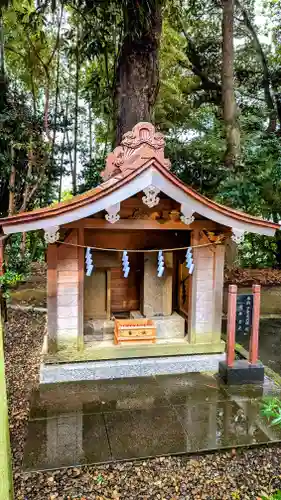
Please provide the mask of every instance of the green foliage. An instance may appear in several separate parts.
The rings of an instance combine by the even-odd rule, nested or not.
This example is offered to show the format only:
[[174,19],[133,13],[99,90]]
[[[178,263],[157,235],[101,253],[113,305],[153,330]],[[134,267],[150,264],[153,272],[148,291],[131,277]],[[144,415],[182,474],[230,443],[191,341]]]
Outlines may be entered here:
[[26,246],[26,250],[23,256],[21,248],[21,243],[22,239],[21,234],[17,233],[12,235],[11,236],[8,241],[5,248],[7,260],[6,273],[11,272],[19,273],[18,274],[23,277],[28,275],[30,271],[30,252],[29,245]]
[[231,172],[221,185],[218,200],[221,202],[248,212],[254,215],[261,216],[277,221],[281,218],[281,152],[281,148],[279,138],[275,134],[265,135],[263,131],[251,133],[246,128],[244,138],[241,161],[234,171]]
[[7,292],[7,289],[14,286],[19,282],[22,281],[22,275],[12,270],[8,270],[1,276],[0,277],[0,285],[5,292]]
[[270,422],[272,426],[277,426],[275,425],[281,426],[281,401],[279,398],[275,397],[269,397],[263,399],[260,412],[262,416],[266,417],[266,419]]
[[256,234],[246,234],[245,239],[239,246],[239,252],[238,254],[239,262],[238,262],[241,267],[254,268],[259,268],[276,267],[276,262],[277,244],[275,238]]
[[172,171],[185,182],[209,197],[215,196],[219,190],[222,181],[225,177],[226,173],[223,162],[224,141],[222,135],[221,123],[215,116],[213,105],[204,105],[200,109],[193,113],[189,121],[189,131],[182,128],[168,138],[166,145],[166,153],[172,163]]
[[181,125],[186,123],[190,113],[190,105],[186,97],[190,90],[194,84],[194,76],[189,74],[190,63],[185,52],[185,39],[181,33],[172,25],[169,16],[169,9],[167,9],[163,24],[162,35],[160,49],[160,86],[155,108],[155,122],[162,132],[173,130],[176,126],[177,130]]
[[281,490],[279,490],[275,492],[269,496],[263,496],[259,498],[262,500],[281,500]]
[[6,252],[7,265],[6,266],[6,272],[12,271],[20,275],[23,279],[29,275],[30,271],[31,262],[35,260],[43,260],[46,246],[41,232],[36,231],[26,233],[25,250],[23,253],[22,248],[22,234],[17,233],[10,236],[5,248]]
[[93,159],[85,165],[81,173],[81,177],[80,192],[86,191],[95,187],[103,181],[100,175],[102,171],[105,167],[105,159],[102,157],[98,157]]

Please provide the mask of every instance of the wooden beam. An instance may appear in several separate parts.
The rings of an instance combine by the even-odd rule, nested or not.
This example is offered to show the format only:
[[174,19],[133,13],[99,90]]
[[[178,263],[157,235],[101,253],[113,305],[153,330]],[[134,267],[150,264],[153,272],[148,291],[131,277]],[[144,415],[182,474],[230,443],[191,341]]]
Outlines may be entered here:
[[85,218],[61,226],[66,229],[73,228],[96,229],[121,230],[172,230],[176,231],[183,230],[188,231],[197,230],[201,230],[205,229],[209,231],[222,229],[222,231],[229,230],[226,226],[219,225],[218,223],[208,220],[195,220],[192,224],[188,225],[185,224],[180,221],[175,222],[170,220],[160,222],[156,220],[144,219],[121,219],[112,225],[104,219],[92,218]]

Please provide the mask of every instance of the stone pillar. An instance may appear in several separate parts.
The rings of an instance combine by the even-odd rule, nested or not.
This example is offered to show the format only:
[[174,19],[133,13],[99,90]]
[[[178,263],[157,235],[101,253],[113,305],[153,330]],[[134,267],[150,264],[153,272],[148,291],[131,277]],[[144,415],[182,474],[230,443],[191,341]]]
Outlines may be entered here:
[[[189,342],[194,343],[220,343],[221,335],[222,308],[223,290],[224,252],[224,246],[216,246],[214,247],[208,247],[194,248],[193,253],[195,266],[191,281],[191,288],[189,310],[189,325],[188,329],[189,335]],[[194,234],[192,240],[193,245],[199,244],[200,240],[198,234]]]
[[225,245],[219,245],[215,247],[214,260],[214,269],[213,292],[214,309],[213,324],[213,340],[215,335],[215,337],[218,341],[220,340],[222,324],[223,302],[224,276],[225,250]]
[[58,255],[58,247],[56,243],[52,244],[49,244],[47,250],[47,312],[48,352],[52,353],[56,352],[57,348],[57,283]]
[[[77,349],[83,345],[83,325],[84,307],[83,303],[84,287],[84,249],[76,246],[72,246],[52,244],[48,246],[48,295],[47,299],[48,313],[48,351],[56,349],[72,348]],[[67,242],[75,244],[81,241],[78,230],[73,230],[66,240]]]
[[165,264],[165,269],[164,274],[160,279],[157,275],[157,253],[144,253],[144,272],[143,285],[142,314],[146,317],[160,316],[158,315],[168,316],[172,314],[173,278],[173,254],[169,252],[164,252]]

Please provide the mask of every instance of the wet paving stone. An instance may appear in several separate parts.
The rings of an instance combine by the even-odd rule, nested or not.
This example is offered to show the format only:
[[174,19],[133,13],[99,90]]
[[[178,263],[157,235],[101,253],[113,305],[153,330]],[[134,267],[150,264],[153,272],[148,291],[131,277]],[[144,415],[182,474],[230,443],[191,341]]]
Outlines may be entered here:
[[65,415],[59,415],[55,418],[35,420],[29,422],[27,439],[24,453],[23,466],[24,470],[28,471],[33,470],[40,470],[104,462],[112,460],[112,456],[110,450],[105,426],[103,416],[98,414],[90,415],[90,420],[81,413],[75,412],[76,413]]
[[34,392],[32,397],[27,439],[24,456],[24,470],[38,470],[107,462],[113,460],[136,459],[164,455],[170,455],[232,448],[281,441],[281,430],[272,427],[269,422],[261,414],[263,394],[280,395],[279,389],[267,379],[264,386],[251,387],[247,386],[228,387],[220,383],[215,376],[204,374],[186,374],[87,382],[44,385]]
[[113,458],[118,459],[145,458],[160,455],[168,455],[186,452],[186,437],[184,429],[176,417],[172,407],[163,407],[161,408],[153,408],[145,410],[128,411],[109,413],[105,414],[105,420]]

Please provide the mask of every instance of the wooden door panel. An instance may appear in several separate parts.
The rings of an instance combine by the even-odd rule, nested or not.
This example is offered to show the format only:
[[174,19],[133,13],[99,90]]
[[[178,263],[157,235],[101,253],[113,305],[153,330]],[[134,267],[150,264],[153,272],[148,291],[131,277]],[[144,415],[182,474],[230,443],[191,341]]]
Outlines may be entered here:
[[140,287],[142,274],[138,264],[137,256],[131,253],[129,257],[130,265],[130,272],[128,278],[124,278],[122,268],[121,266],[111,269],[111,309],[113,313],[118,312],[136,310],[140,309]]

